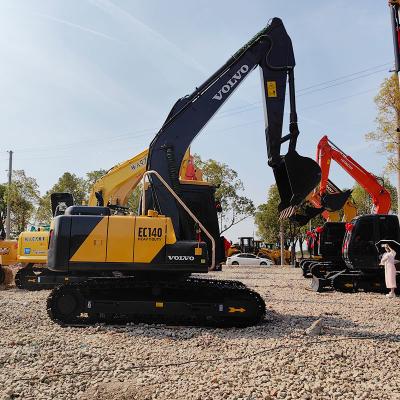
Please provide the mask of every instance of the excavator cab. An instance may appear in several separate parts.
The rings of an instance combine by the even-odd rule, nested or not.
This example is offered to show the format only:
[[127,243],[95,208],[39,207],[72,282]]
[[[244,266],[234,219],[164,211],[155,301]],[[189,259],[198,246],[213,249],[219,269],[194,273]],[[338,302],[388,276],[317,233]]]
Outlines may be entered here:
[[310,158],[301,156],[295,151],[289,151],[286,155],[282,157],[282,163],[273,168],[275,178],[281,200],[281,201],[278,207],[280,212],[286,209],[300,205],[309,194],[318,184],[321,178],[321,171],[317,163]]
[[53,216],[63,215],[65,211],[69,206],[73,206],[74,202],[73,197],[71,193],[61,193],[55,192],[50,195],[51,203],[51,207]]

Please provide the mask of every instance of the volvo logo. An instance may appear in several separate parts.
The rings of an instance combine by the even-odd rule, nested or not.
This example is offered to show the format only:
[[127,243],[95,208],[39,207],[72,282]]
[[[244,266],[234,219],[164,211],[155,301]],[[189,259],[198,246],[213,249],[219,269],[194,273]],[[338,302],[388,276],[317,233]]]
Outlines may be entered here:
[[227,94],[242,78],[249,70],[249,69],[248,65],[243,65],[232,77],[218,92],[218,93],[213,96],[213,100],[214,99],[218,101],[222,100],[223,94]]
[[168,259],[172,261],[194,261],[195,257],[193,256],[168,256]]

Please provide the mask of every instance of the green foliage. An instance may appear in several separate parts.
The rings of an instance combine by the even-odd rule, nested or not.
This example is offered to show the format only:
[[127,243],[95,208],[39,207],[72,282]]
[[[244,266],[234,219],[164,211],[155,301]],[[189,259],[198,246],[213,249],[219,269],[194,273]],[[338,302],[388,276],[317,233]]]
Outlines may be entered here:
[[255,207],[253,201],[240,193],[244,190],[243,182],[238,177],[237,172],[232,169],[227,165],[211,159],[204,161],[198,155],[194,155],[194,161],[196,166],[202,170],[204,179],[217,187],[216,192],[216,198],[221,202],[222,210],[220,217],[221,233],[225,232],[234,225],[242,221],[248,217],[254,215]]
[[[267,196],[267,202],[259,205],[255,214],[255,223],[257,227],[257,234],[261,237],[263,241],[271,243],[280,243],[280,232],[281,222],[279,218],[278,206],[280,202],[280,196],[276,184],[272,184],[269,189]],[[303,235],[308,228],[306,226],[301,228],[292,224],[285,218],[282,222],[283,233],[285,240],[285,247],[288,248],[290,244],[295,244],[298,239],[301,239],[301,235]]]
[[87,197],[88,197],[93,186],[96,182],[97,181],[107,173],[107,170],[103,169],[101,169],[97,170],[91,171],[86,174],[86,181],[85,179],[86,191]]
[[5,224],[6,212],[6,185],[4,184],[0,184],[0,227]]
[[10,200],[10,204],[11,212],[10,216],[11,236],[15,237],[19,235],[19,233],[26,229],[27,225],[32,222],[31,219],[34,215],[35,207],[39,199],[39,195],[38,185],[35,178],[28,177],[23,170],[15,170],[13,173],[12,183],[9,191],[8,186],[3,185],[3,199],[0,206],[6,208],[6,204],[8,197]]
[[[278,243],[280,235],[280,224],[279,217],[278,206],[280,202],[280,198],[278,190],[276,184],[270,186],[267,197],[267,202],[259,205],[255,214],[255,223],[257,227],[257,234],[261,237],[263,241],[270,243]],[[287,222],[284,222],[284,228],[286,228]]]
[[133,215],[138,215],[139,207],[141,198],[142,188],[142,184],[139,184],[133,191],[128,200],[128,207],[130,211]]
[[400,116],[400,95],[398,91],[398,84],[396,75],[392,75],[391,77],[384,80],[378,94],[374,99],[377,107],[378,114],[376,120],[377,126],[376,130],[367,134],[366,139],[370,141],[375,141],[379,143],[379,151],[388,156],[386,168],[387,172],[397,172],[400,168],[397,158],[397,150],[399,143],[399,134],[397,130],[398,125],[400,122],[397,121],[398,115]]
[[36,213],[36,218],[39,223],[45,224],[49,224],[52,218],[50,197],[51,193],[58,192],[64,192],[71,193],[73,196],[75,204],[82,204],[86,200],[87,196],[87,183],[84,179],[77,176],[66,171],[59,179],[57,183],[49,190],[46,193],[39,201],[39,206]]

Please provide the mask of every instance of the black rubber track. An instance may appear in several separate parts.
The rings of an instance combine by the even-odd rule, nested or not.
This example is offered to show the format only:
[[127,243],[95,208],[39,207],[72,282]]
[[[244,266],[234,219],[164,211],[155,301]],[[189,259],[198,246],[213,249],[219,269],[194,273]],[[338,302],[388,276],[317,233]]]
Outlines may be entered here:
[[[53,289],[47,300],[47,309],[49,317],[55,322],[63,326],[82,326],[97,323],[119,324],[134,323],[165,323],[179,325],[231,327],[244,327],[259,324],[265,317],[265,304],[261,296],[256,292],[246,287],[243,283],[236,281],[189,278],[176,281],[147,281],[130,278],[101,278],[99,279],[90,279],[84,282],[68,283]],[[118,303],[125,300],[142,301],[155,301],[160,299],[167,304],[174,301],[190,306],[190,312],[177,313],[173,315],[165,315],[158,313],[156,309],[149,313],[130,313],[118,314]],[[247,311],[243,313],[226,314],[217,316],[215,312],[211,315],[206,314],[201,308],[203,303],[224,304],[247,304]],[[95,314],[86,308],[88,301],[105,301],[114,306],[107,313]]]
[[3,268],[0,264],[0,284],[3,284],[5,280],[5,273]]
[[41,290],[39,289],[44,289],[46,288],[40,286],[36,283],[37,277],[35,273],[34,272],[32,264],[28,264],[28,265],[18,270],[15,276],[15,283],[17,287],[17,288],[32,291]]

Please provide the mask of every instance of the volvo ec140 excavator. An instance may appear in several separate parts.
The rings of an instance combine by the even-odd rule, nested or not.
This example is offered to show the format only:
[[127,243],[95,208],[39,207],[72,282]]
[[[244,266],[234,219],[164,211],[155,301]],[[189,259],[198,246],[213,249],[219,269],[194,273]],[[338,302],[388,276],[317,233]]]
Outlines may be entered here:
[[[273,169],[281,199],[280,210],[285,215],[290,215],[295,207],[300,204],[320,181],[320,167],[312,160],[296,153],[296,144],[299,133],[296,114],[293,70],[295,64],[291,41],[280,19],[274,17],[268,25],[240,49],[217,71],[191,94],[178,100],[169,113],[166,120],[150,145],[145,177],[149,180],[144,186],[140,216],[127,216],[111,215],[108,207],[69,207],[63,216],[56,217],[50,236],[48,264],[52,271],[110,271],[119,270],[133,272],[133,277],[94,278],[83,282],[62,285],[54,289],[48,298],[47,307],[50,318],[62,325],[73,325],[103,321],[108,322],[135,321],[186,323],[225,326],[246,326],[258,323],[265,315],[265,304],[260,295],[239,282],[189,277],[193,273],[205,273],[224,258],[224,246],[219,233],[214,187],[202,182],[179,182],[179,167],[186,151],[199,132],[254,69],[260,67],[265,116],[268,163]],[[289,85],[290,113],[289,134],[282,137],[284,107],[287,81]],[[289,149],[285,156],[280,155],[281,144],[289,140]]]
[[[50,289],[62,283],[71,281],[75,282],[84,280],[89,276],[93,276],[100,273],[94,271],[83,273],[79,271],[67,273],[52,271],[47,268],[47,258],[49,234],[49,229],[39,229],[32,231],[25,231],[20,234],[17,241],[7,241],[7,248],[3,247],[3,253],[8,255],[0,256],[3,265],[20,263],[24,266],[17,271],[15,278],[16,286],[21,289],[32,290]],[[111,168],[106,174],[96,181],[91,190],[88,202],[89,206],[107,205],[113,213],[128,213],[129,210],[127,206],[129,197],[142,178],[146,168],[148,153],[147,149],[137,155]],[[180,173],[180,181],[201,180],[201,171],[195,167],[189,148],[182,162]],[[72,195],[68,193],[51,193],[51,206],[53,216],[64,215],[65,209],[74,204]],[[0,284],[4,275],[0,273]],[[102,276],[111,274],[102,272]],[[6,242],[0,240],[0,244]]]

